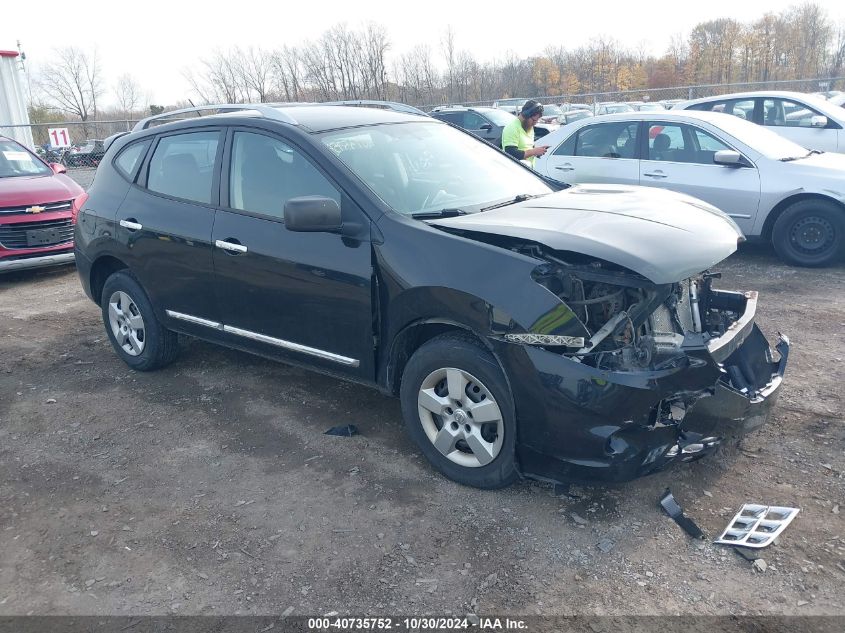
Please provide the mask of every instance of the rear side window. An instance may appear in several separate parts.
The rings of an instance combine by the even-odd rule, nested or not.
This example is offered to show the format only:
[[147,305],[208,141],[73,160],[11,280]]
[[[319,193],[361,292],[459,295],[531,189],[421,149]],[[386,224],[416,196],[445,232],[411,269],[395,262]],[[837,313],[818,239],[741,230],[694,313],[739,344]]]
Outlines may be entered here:
[[211,202],[213,171],[219,143],[219,132],[197,132],[173,135],[161,138],[150,161],[147,186],[150,190],[178,198],[207,204]]
[[115,160],[115,165],[119,172],[130,180],[134,180],[137,169],[149,146],[150,140],[145,140],[130,144],[121,151]]

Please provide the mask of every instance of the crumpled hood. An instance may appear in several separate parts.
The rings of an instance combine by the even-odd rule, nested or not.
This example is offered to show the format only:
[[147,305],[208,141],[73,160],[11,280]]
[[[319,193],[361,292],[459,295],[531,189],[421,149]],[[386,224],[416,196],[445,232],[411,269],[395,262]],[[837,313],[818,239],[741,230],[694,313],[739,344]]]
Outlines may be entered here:
[[431,224],[446,228],[508,236],[540,243],[554,250],[575,252],[609,261],[639,273],[655,283],[677,282],[700,272],[724,259],[736,250],[738,242],[744,239],[741,231],[729,217],[711,205],[690,196],[662,189],[636,186],[587,184],[574,186],[565,190],[498,209],[464,216],[432,220]]

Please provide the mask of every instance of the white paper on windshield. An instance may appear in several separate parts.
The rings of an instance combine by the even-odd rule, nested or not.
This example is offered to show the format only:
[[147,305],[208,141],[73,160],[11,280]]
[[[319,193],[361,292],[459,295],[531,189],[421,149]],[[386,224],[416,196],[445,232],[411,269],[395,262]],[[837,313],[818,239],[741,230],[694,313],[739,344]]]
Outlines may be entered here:
[[31,157],[27,152],[21,151],[4,151],[3,154],[6,159],[10,161],[31,161]]

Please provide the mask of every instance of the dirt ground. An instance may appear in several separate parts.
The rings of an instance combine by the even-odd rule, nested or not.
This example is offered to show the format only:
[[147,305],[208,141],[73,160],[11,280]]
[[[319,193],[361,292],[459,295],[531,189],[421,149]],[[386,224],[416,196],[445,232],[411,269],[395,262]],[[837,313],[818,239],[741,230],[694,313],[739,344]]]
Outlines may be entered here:
[[[731,456],[718,456],[621,486],[571,487],[571,496],[556,497],[550,485],[523,481],[504,491],[484,492],[458,486],[435,473],[413,447],[401,424],[399,402],[369,389],[195,341],[188,342],[175,365],[148,375],[129,370],[111,350],[96,307],[84,296],[73,267],[0,276],[0,614],[374,614],[845,614],[844,386],[845,266],[820,271],[781,265],[767,248],[746,248],[718,268],[725,273],[719,287],[760,290],[759,320],[768,336],[783,330],[794,345],[776,416]],[[656,505],[666,486],[712,540],[744,501],[797,506],[802,511],[775,545],[760,552],[768,567],[761,572],[726,548],[688,538]],[[355,423],[362,434],[351,438],[324,436],[328,427]]]

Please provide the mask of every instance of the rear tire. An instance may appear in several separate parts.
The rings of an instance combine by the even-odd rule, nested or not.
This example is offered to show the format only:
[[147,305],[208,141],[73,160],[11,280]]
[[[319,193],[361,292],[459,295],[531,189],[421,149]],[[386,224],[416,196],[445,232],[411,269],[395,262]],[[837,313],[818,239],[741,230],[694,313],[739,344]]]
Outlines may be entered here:
[[408,362],[403,373],[400,392],[403,415],[409,434],[432,465],[448,478],[464,485],[485,489],[505,488],[518,478],[515,455],[516,437],[516,420],[512,395],[498,362],[475,338],[466,334],[451,333],[435,337],[417,350]]
[[126,270],[120,270],[109,276],[104,285],[100,303],[104,325],[112,345],[120,358],[130,367],[139,371],[150,371],[169,365],[178,355],[178,341],[177,334],[167,329],[158,321],[151,303],[146,293],[136,279]]
[[806,199],[794,203],[785,209],[775,222],[772,233],[772,242],[775,250],[783,260],[793,265],[813,267],[830,265],[841,257],[845,248],[845,211],[834,202],[818,199]]

